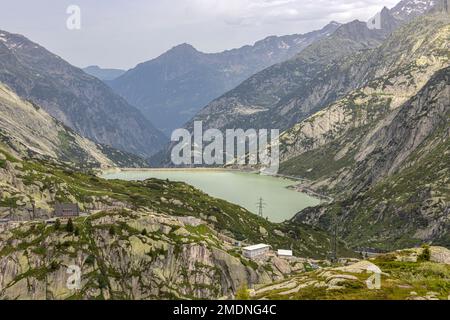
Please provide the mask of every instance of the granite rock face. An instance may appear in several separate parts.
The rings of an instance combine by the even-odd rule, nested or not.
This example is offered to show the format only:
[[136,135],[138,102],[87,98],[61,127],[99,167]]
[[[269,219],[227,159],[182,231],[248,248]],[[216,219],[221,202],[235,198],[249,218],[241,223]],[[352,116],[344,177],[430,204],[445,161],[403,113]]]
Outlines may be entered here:
[[90,167],[145,166],[145,161],[136,156],[102,145],[93,142],[81,136],[49,115],[45,110],[36,105],[21,98],[6,86],[0,83],[0,140],[21,157],[30,157],[44,159],[52,159],[56,161],[69,162],[75,166],[88,168]]

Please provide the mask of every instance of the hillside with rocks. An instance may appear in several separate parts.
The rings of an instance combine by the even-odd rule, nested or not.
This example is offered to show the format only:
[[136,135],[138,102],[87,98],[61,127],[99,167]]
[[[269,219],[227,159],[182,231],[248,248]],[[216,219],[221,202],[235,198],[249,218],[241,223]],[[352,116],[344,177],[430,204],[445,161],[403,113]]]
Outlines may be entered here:
[[[450,69],[446,68],[436,74],[418,95],[414,97],[388,118],[390,122],[385,122],[372,132],[363,146],[370,146],[367,153],[356,154],[353,164],[350,168],[342,168],[337,179],[337,185],[349,191],[338,197],[334,204],[317,208],[298,214],[296,218],[300,221],[329,226],[331,214],[337,214],[342,236],[356,245],[380,248],[393,248],[417,244],[425,241],[446,246],[450,244],[449,224],[450,192],[448,180],[450,164],[449,159],[449,103],[450,96],[449,83]],[[364,227],[370,222],[370,227]]]
[[[311,258],[326,258],[332,243],[328,234],[317,228],[301,224],[274,224],[238,206],[209,196],[183,183],[152,179],[141,182],[133,182],[102,179],[90,173],[83,173],[64,165],[42,160],[22,160],[15,157],[4,147],[0,147],[0,218],[11,220],[8,224],[0,223],[0,297],[4,299],[136,299],[175,298],[180,299],[232,297],[242,285],[270,283],[294,272],[305,270]],[[270,244],[274,250],[281,248],[291,248],[299,259],[286,261],[274,255],[263,261],[250,260],[242,256],[239,242],[247,244],[262,243]],[[74,219],[72,225],[67,221],[47,223],[52,216],[55,202],[66,203],[77,203],[84,215]],[[67,289],[67,268],[70,264],[79,266],[83,274],[81,290],[75,292]],[[356,255],[339,243],[340,252],[350,257]]]
[[4,83],[22,98],[31,101],[45,110],[52,116],[71,128],[79,134],[93,141],[113,147],[120,150],[143,156],[150,156],[162,147],[166,138],[134,107],[130,105],[100,80],[85,73],[44,48],[21,35],[0,31],[0,82]]
[[[281,169],[285,174],[298,175],[311,180],[302,186],[319,192],[333,194],[336,200],[333,204],[305,211],[296,216],[299,221],[330,227],[332,215],[337,215],[342,237],[354,245],[389,249],[419,244],[425,241],[448,246],[449,174],[448,139],[449,109],[449,49],[450,17],[442,14],[425,17],[413,22],[396,34],[412,34],[411,38],[403,37],[403,44],[410,42],[411,51],[400,50],[403,59],[392,57],[397,63],[394,69],[383,68],[389,71],[366,86],[355,91],[286,132],[282,138],[284,159]],[[404,33],[409,27],[412,32]]]
[[94,143],[82,137],[66,126],[52,117],[48,113],[32,102],[24,101],[6,86],[0,83],[0,141],[11,149],[20,157],[51,159],[56,161],[67,162],[81,168],[127,166],[132,167],[145,166],[146,162],[137,156],[125,153],[107,146]]

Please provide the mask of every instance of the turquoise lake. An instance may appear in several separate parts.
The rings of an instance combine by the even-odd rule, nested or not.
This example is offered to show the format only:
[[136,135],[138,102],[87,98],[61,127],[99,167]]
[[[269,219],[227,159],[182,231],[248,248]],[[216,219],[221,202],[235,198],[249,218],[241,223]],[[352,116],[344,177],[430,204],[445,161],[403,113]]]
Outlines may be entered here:
[[291,218],[298,212],[307,207],[318,205],[321,201],[306,194],[301,193],[288,189],[287,187],[296,183],[295,181],[286,179],[249,173],[230,171],[196,170],[140,170],[138,171],[123,171],[115,173],[107,173],[103,177],[107,179],[136,180],[143,180],[151,178],[166,179],[173,181],[181,181],[191,185],[214,197],[220,198],[239,205],[256,214],[258,213],[258,202],[261,197],[265,204],[263,212],[263,216],[273,222],[282,222]]

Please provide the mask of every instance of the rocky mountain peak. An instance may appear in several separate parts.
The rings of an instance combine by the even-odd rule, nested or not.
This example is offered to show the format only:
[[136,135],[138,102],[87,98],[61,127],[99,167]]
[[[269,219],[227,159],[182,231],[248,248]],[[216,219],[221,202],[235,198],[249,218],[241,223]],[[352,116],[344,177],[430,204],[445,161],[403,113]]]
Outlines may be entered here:
[[10,50],[21,48],[24,44],[23,40],[22,42],[19,35],[9,33],[5,31],[0,30],[0,43],[2,43]]
[[396,18],[402,20],[410,20],[418,16],[422,15],[426,13],[434,7],[441,1],[437,0],[402,0],[391,10],[391,14]]
[[166,53],[178,53],[182,54],[191,53],[199,53],[199,51],[194,47],[190,44],[186,43],[183,43],[174,47]]
[[367,39],[372,39],[375,34],[380,33],[379,30],[373,29],[373,30],[368,28],[367,23],[363,22],[359,20],[355,20],[339,27],[336,31],[335,36],[345,39],[350,39],[354,41],[359,41],[363,42]]

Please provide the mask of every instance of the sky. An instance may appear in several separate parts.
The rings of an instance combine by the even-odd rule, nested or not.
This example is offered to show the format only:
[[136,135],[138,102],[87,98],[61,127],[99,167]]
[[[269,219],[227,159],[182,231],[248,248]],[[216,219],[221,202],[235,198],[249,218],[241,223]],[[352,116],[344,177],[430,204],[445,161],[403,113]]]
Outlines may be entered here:
[[[98,65],[102,67],[128,69],[139,63],[152,59],[180,43],[189,43],[202,52],[218,52],[251,44],[268,36],[303,33],[321,28],[331,21],[346,22],[356,19],[367,21],[385,6],[392,8],[399,0],[0,0],[0,29],[15,33],[19,33],[40,44],[78,67],[85,67],[89,65]],[[71,4],[80,8],[80,29],[68,29],[67,20],[74,17],[66,11]]]

